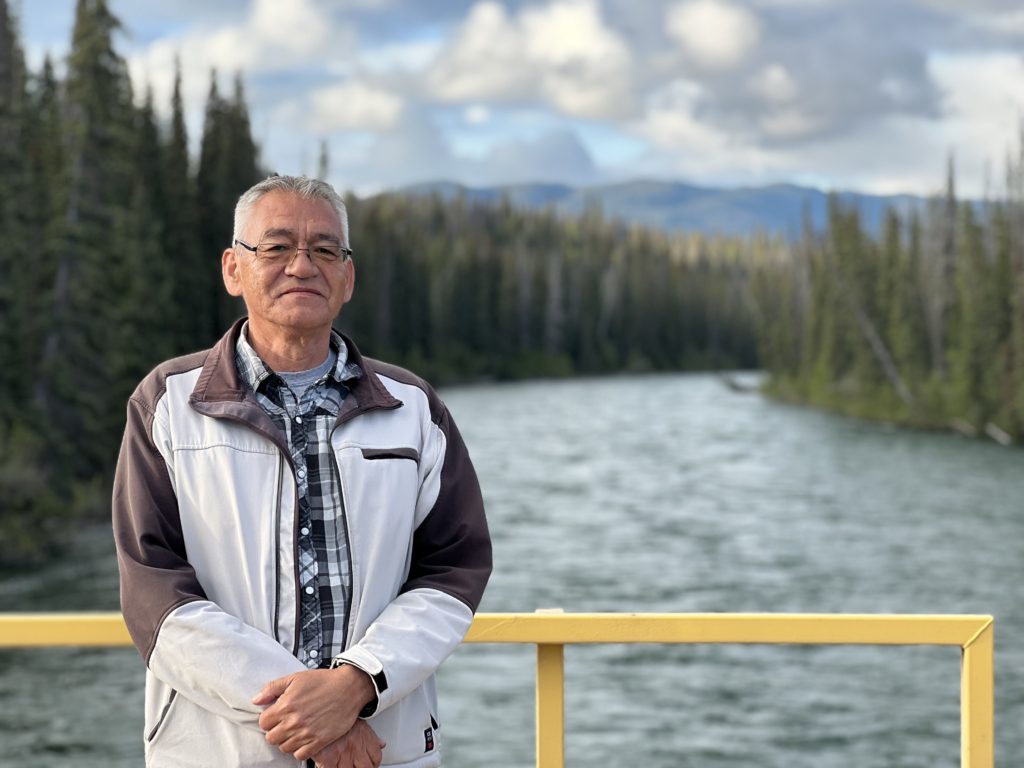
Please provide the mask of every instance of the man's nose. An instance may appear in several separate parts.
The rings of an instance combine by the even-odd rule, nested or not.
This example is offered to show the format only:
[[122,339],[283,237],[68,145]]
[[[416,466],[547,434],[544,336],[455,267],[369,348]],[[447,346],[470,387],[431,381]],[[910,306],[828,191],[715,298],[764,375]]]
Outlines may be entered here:
[[286,273],[290,275],[301,276],[299,277],[315,275],[317,271],[314,264],[310,248],[297,248],[295,254],[289,263],[286,268]]

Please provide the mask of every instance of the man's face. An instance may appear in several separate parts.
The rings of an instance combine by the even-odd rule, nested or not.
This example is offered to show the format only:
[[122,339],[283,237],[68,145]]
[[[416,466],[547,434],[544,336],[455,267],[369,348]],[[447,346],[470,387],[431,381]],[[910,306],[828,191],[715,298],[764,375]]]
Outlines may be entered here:
[[[288,264],[263,261],[239,244],[223,252],[222,270],[226,288],[231,295],[242,297],[246,305],[250,323],[264,334],[305,333],[329,328],[343,305],[351,298],[354,284],[354,267],[351,260],[343,257],[334,263],[327,263],[312,257],[312,251],[300,250]],[[275,190],[264,195],[253,207],[239,239],[254,247],[265,243],[288,244],[303,249],[325,244],[345,247],[339,215],[327,201],[302,198],[290,192]]]

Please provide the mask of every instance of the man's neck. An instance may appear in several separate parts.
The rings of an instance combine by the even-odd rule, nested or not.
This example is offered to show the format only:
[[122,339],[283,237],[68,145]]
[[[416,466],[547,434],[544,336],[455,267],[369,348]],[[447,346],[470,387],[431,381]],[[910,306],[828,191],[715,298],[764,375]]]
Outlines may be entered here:
[[330,351],[330,328],[308,330],[290,330],[274,329],[274,333],[269,333],[249,322],[247,326],[247,340],[263,362],[273,370],[279,372],[292,372],[309,370],[323,363]]

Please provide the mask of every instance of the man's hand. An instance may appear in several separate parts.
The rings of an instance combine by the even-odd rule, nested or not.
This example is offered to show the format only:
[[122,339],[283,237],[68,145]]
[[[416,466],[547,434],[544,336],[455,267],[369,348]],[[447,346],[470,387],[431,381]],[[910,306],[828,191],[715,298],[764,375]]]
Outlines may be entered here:
[[375,697],[375,689],[368,675],[352,665],[344,665],[335,669],[303,671],[270,681],[252,701],[257,705],[269,705],[259,717],[259,725],[266,733],[267,741],[299,760],[310,759],[351,731],[361,709]]
[[337,741],[331,744],[313,758],[317,768],[378,768],[382,760],[382,750],[386,745],[364,720],[357,720],[352,729]]

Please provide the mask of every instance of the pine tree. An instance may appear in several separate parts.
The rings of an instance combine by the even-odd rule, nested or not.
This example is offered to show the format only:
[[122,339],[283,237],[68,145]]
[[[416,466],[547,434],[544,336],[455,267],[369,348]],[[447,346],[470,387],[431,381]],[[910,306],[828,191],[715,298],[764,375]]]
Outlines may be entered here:
[[126,64],[113,48],[113,37],[120,25],[103,0],[78,0],[71,49],[67,64],[65,132],[69,173],[66,212],[67,235],[56,270],[51,329],[44,348],[44,386],[41,399],[62,453],[59,460],[73,478],[111,471],[119,437],[106,414],[115,406],[105,368],[122,350],[111,346],[107,312],[118,300],[110,290],[111,275],[126,268],[126,256],[111,239],[120,210],[130,206],[133,170],[134,105]]
[[209,273],[215,271],[210,262],[216,259],[204,258],[198,239],[195,181],[192,175],[182,96],[180,62],[176,61],[174,86],[172,98],[170,130],[160,149],[163,208],[161,212],[163,221],[162,246],[165,257],[169,262],[172,279],[172,310],[170,320],[174,333],[174,350],[183,353],[199,349],[211,341],[206,335],[203,319],[210,313],[206,305],[204,287],[211,278]]
[[206,265],[202,273],[205,284],[202,292],[210,305],[203,332],[206,343],[211,343],[222,334],[227,325],[244,311],[239,301],[225,294],[220,274],[220,253],[230,245],[234,207],[238,197],[260,179],[258,151],[252,136],[241,78],[236,78],[233,100],[227,101],[219,95],[216,72],[211,74],[211,85],[207,104],[197,177],[197,201],[199,216],[199,247]]
[[0,192],[0,232],[3,238],[3,246],[0,250],[0,316],[5,320],[0,326],[0,422],[13,419],[19,410],[18,404],[26,401],[26,388],[30,380],[25,366],[29,363],[23,343],[29,324],[33,322],[32,308],[25,304],[26,291],[31,288],[31,277],[24,273],[33,269],[33,240],[38,236],[28,224],[23,207],[29,188],[29,170],[26,151],[26,81],[24,60],[13,19],[10,15],[6,0],[0,0],[0,178],[4,179]]
[[46,391],[43,364],[45,342],[51,330],[51,311],[59,262],[62,258],[67,234],[67,210],[68,172],[64,142],[63,107],[51,60],[46,56],[41,75],[37,78],[29,98],[29,122],[33,127],[27,138],[27,161],[29,165],[30,188],[23,207],[30,219],[30,226],[36,245],[33,258],[23,266],[31,271],[32,285],[24,294],[29,309],[21,326],[21,339],[25,352],[23,357],[27,379],[32,382],[32,394],[25,401],[41,407]]
[[[140,171],[133,177],[129,204],[118,211],[111,239],[117,252],[123,254],[124,273],[112,277],[116,286],[110,324],[112,346],[120,351],[109,379],[120,391],[112,394],[116,401],[126,401],[137,382],[156,364],[172,355],[174,351],[173,301],[175,271],[162,246],[165,231],[164,216],[167,206],[160,150],[161,145],[153,108],[151,91],[147,91],[144,104],[136,116],[135,167]],[[118,413],[113,428],[118,426],[121,417]]]
[[230,223],[233,219],[223,154],[226,145],[225,126],[227,106],[219,92],[216,71],[211,73],[211,82],[207,100],[196,180],[196,193],[198,220],[198,246],[201,257],[202,268],[195,276],[201,298],[199,305],[201,314],[197,315],[198,325],[198,341],[205,346],[216,340],[223,331],[219,309],[223,290],[219,272],[219,257],[224,248],[230,245]]

